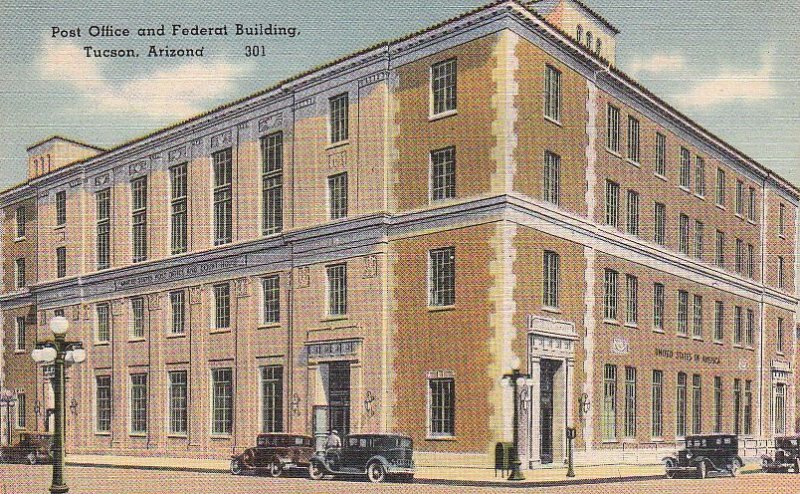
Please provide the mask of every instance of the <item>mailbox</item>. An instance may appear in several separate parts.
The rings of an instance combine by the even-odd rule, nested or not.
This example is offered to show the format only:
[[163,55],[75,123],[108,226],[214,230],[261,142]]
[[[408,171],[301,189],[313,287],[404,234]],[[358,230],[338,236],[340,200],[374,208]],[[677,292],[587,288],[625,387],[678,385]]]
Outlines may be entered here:
[[572,427],[567,427],[566,430],[566,438],[570,440],[574,440],[576,437],[576,428]]

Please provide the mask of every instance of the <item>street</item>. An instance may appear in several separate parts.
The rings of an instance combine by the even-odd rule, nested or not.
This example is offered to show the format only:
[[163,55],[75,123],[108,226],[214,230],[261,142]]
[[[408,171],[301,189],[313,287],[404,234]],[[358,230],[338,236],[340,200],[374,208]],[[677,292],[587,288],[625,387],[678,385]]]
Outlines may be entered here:
[[[314,482],[302,477],[274,479],[257,476],[235,476],[219,473],[174,472],[150,470],[70,466],[66,468],[66,478],[72,494],[120,494],[124,493],[151,494],[212,492],[216,494],[265,492],[284,493],[333,493],[352,494],[382,492],[408,492],[413,489],[415,494],[468,492],[505,493],[517,493],[523,491],[519,487],[488,486],[471,484],[443,485],[436,481],[424,480],[411,485],[387,483],[378,485],[357,481],[328,480]],[[736,478],[724,477],[705,479],[654,479],[633,481],[590,483],[536,487],[537,492],[563,494],[596,492],[600,489],[624,494],[647,493],[695,494],[712,492],[716,494],[733,493],[796,493],[800,488],[800,475],[790,474],[745,473]],[[50,483],[51,466],[32,466],[16,464],[2,464],[0,468],[0,494],[45,494]],[[524,491],[534,487],[526,486]]]

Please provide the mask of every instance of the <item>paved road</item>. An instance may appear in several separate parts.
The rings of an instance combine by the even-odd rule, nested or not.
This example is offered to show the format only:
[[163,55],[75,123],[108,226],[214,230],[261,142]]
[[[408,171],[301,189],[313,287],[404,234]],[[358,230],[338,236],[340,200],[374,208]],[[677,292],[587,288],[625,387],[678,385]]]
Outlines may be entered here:
[[[111,468],[67,467],[66,473],[71,494],[153,494],[182,493],[247,494],[260,492],[281,493],[311,493],[354,494],[383,492],[408,494],[471,493],[514,493],[531,492],[532,488],[494,487],[467,485],[440,485],[427,480],[423,483],[374,485],[366,482],[327,480],[315,482],[302,478],[273,479],[253,476],[234,477],[226,474],[154,471]],[[711,493],[715,494],[738,493],[751,494],[800,493],[800,474],[744,474],[737,478],[685,479],[662,479],[595,484],[565,485],[535,488],[536,494],[571,494],[604,492],[618,494],[700,494]],[[47,494],[51,472],[50,466],[35,466],[2,464],[0,468],[0,494]]]

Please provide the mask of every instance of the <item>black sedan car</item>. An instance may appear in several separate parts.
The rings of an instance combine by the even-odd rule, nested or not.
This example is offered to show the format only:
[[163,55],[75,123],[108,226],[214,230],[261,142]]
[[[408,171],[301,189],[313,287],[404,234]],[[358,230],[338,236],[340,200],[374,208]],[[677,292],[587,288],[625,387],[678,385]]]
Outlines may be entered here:
[[793,469],[795,473],[800,474],[800,435],[775,437],[775,451],[774,455],[762,455],[762,471],[767,472],[788,472]]
[[284,472],[291,469],[304,469],[308,467],[309,459],[314,454],[313,439],[309,436],[296,434],[274,433],[266,433],[257,435],[256,446],[248,449],[238,455],[232,456],[230,466],[231,474],[238,475],[245,471],[266,472],[273,477],[278,477]]
[[325,451],[316,453],[310,460],[309,471],[310,478],[316,480],[322,479],[325,475],[340,476],[366,476],[371,482],[378,483],[391,479],[408,482],[412,480],[414,475],[413,446],[411,437],[399,434],[352,434],[345,437],[342,448],[332,448]]
[[674,456],[666,457],[662,460],[665,464],[666,476],[672,478],[681,474],[694,474],[701,479],[706,478],[709,472],[719,472],[729,474],[734,477],[738,475],[740,469],[744,464],[738,453],[738,436],[729,434],[714,434],[710,435],[699,435],[685,437],[685,449],[681,450]]
[[52,462],[52,447],[53,437],[51,434],[39,433],[22,433],[18,443],[8,446],[0,447],[0,463],[21,462],[26,462],[32,465],[39,463],[47,463]]

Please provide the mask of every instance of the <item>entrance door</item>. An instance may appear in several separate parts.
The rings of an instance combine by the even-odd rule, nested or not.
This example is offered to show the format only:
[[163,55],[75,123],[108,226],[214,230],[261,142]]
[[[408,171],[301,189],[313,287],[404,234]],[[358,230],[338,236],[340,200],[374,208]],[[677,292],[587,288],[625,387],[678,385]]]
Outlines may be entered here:
[[349,433],[350,417],[350,362],[333,362],[329,364],[328,402],[329,404],[329,430],[337,430],[342,439]]
[[554,381],[554,376],[562,362],[551,360],[541,360],[540,389],[540,453],[541,463],[548,464],[553,462],[553,427],[554,393],[553,387]]

